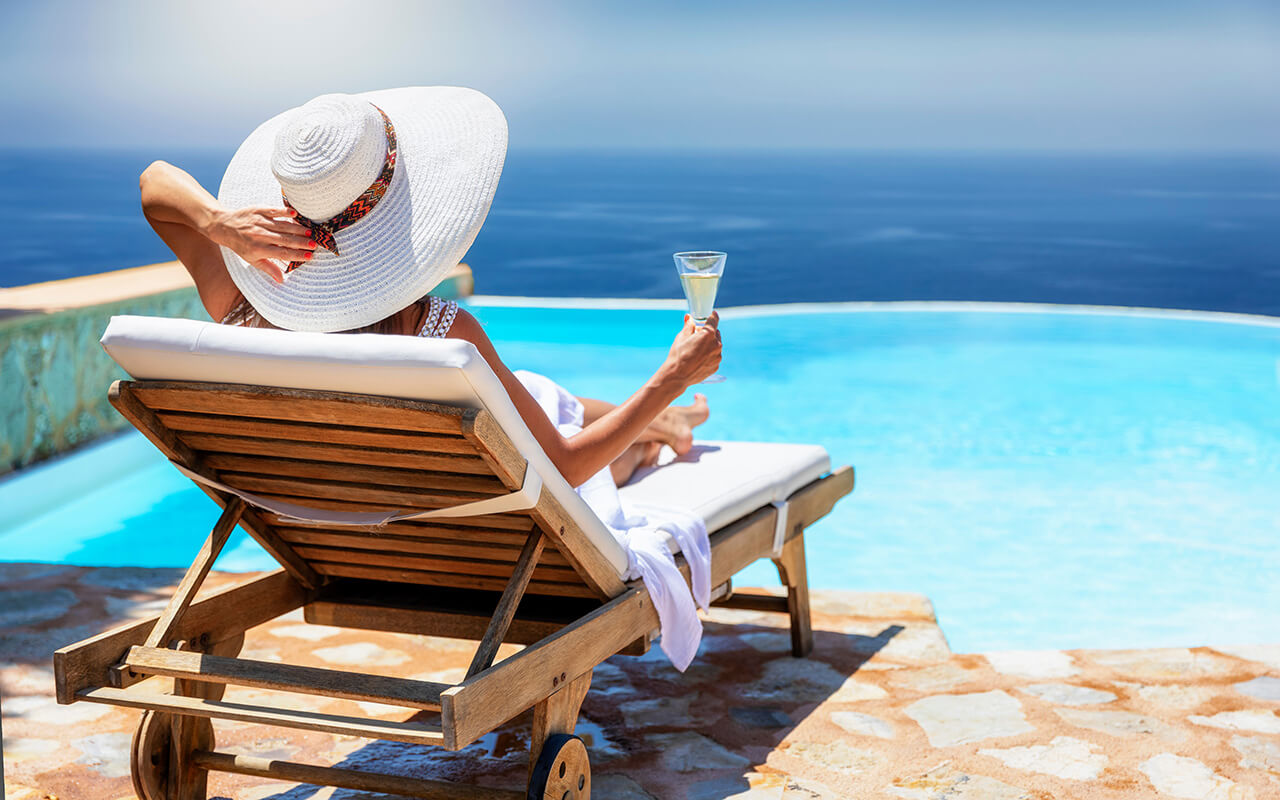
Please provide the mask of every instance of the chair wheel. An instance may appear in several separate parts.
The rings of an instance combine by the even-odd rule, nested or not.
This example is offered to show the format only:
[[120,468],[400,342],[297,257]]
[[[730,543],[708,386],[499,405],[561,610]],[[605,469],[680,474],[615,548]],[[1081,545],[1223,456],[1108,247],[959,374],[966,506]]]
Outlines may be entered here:
[[579,737],[566,734],[556,734],[548,737],[533,769],[527,793],[528,800],[589,800],[591,791],[591,780],[588,754],[585,745]]
[[[139,800],[165,800],[168,796],[168,777],[171,761],[172,729],[172,715],[153,711],[144,711],[133,737],[131,747],[131,776],[134,790]],[[211,749],[213,745],[213,731],[211,722],[206,718],[196,718],[188,721],[196,725],[195,747],[202,749]]]

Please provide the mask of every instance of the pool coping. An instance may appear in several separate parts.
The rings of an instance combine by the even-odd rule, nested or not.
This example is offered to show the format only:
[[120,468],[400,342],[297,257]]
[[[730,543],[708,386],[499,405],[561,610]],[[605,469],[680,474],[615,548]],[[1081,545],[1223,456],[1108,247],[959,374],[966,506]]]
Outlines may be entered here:
[[[1280,328],[1280,316],[1187,309],[1169,309],[1152,307],[982,301],[838,301],[834,302],[806,302],[729,306],[717,308],[723,319],[729,319],[808,314],[867,312],[919,313],[923,312],[968,313],[1061,314],[1175,319]],[[594,310],[683,311],[686,307],[685,300],[661,298],[587,298],[474,295],[465,300],[466,305],[480,308],[493,307]]]

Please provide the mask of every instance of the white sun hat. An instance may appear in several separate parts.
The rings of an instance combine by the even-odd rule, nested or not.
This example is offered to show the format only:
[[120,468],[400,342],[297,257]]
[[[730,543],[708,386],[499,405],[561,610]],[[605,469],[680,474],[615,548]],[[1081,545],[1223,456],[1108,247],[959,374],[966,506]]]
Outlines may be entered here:
[[[381,321],[429,293],[465,255],[487,215],[505,160],[508,126],[495,102],[476,90],[454,87],[413,87],[354,94],[327,94],[264,122],[241,144],[226,171],[217,197],[224,208],[293,206],[303,223],[317,223],[317,241],[327,235],[324,222],[360,217],[331,233],[337,253],[320,246],[279,284],[226,247],[221,247],[228,274],[255,310],[274,326],[291,330],[327,332],[349,330]],[[386,185],[380,197],[374,190],[380,181]]]

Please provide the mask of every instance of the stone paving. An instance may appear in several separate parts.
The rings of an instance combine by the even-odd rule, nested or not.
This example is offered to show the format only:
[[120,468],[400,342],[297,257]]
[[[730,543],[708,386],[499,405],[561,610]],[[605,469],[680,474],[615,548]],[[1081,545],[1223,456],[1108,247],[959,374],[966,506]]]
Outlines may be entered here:
[[[807,800],[850,797],[919,800],[1012,800],[1016,798],[1280,798],[1280,645],[1123,651],[1014,652],[967,655],[951,653],[926,598],[917,595],[826,591],[814,595],[815,651],[808,660],[792,659],[783,615],[718,609],[708,616],[702,654],[685,674],[676,673],[656,647],[646,657],[616,657],[597,669],[578,729],[590,747],[596,797],[605,800]],[[126,763],[137,712],[86,703],[54,704],[50,652],[125,619],[161,609],[180,571],[0,564],[0,704],[3,714],[5,780],[8,800],[116,800],[133,796]],[[239,724],[216,724],[219,750],[285,759],[517,787],[523,784],[528,733],[525,716],[459,752]],[[297,613],[249,632],[243,656],[346,669],[373,667],[388,674],[440,681],[459,680],[472,654],[468,642],[359,632],[306,624]],[[209,796],[242,800],[353,800],[371,795],[214,774]],[[404,711],[369,703],[315,699],[324,711],[405,717]],[[269,693],[231,689],[226,699],[262,699]],[[232,578],[214,573],[210,586]]]

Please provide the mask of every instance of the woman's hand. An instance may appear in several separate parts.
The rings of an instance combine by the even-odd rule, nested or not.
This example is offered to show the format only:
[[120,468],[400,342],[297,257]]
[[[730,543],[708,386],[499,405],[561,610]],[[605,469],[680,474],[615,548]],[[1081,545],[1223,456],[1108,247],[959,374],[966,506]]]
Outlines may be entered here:
[[232,211],[222,210],[214,214],[206,232],[209,239],[218,244],[229,248],[246,261],[280,284],[284,282],[284,269],[278,262],[306,261],[312,258],[316,244],[306,228],[292,219],[296,212],[286,208],[251,207]]
[[686,314],[684,325],[671,346],[666,365],[685,387],[698,383],[717,372],[721,359],[722,346],[718,325],[718,312],[714,312],[703,326],[696,326],[690,316]]

